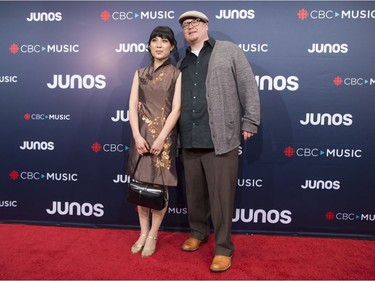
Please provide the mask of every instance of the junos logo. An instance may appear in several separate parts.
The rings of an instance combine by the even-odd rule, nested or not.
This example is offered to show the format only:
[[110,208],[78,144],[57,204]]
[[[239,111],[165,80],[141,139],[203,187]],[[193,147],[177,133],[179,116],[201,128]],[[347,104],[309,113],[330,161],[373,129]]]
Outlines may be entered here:
[[130,183],[130,176],[121,174],[118,174],[116,178],[112,181],[115,183]]
[[54,144],[53,142],[49,142],[43,141],[42,142],[38,141],[24,141],[22,145],[20,147],[21,150],[54,150]]
[[348,51],[348,44],[337,44],[339,43],[333,44],[323,44],[313,43],[311,48],[307,50],[310,53],[332,53],[336,54],[339,53],[347,53]]
[[272,90],[281,91],[285,90],[294,91],[298,90],[299,86],[298,81],[299,81],[298,77],[294,76],[285,77],[280,75],[275,77],[271,77],[271,76],[266,75],[264,76],[255,76],[255,79],[258,85],[260,91],[261,90],[265,90],[265,89],[270,91]]
[[321,190],[339,190],[340,188],[340,181],[336,180],[332,181],[333,180],[306,180],[304,184],[302,185],[301,186],[302,189]]
[[291,214],[292,215],[291,211],[287,210],[280,211],[273,209],[268,211],[261,209],[253,210],[255,209],[244,210],[246,209],[235,209],[235,216],[232,220],[232,222],[236,222],[241,221],[247,223],[253,222],[254,223],[264,223],[277,224],[275,223],[289,224],[292,220]]
[[351,126],[353,123],[352,118],[354,117],[350,114],[345,114],[343,115],[338,113],[331,115],[333,114],[325,113],[316,113],[318,114],[312,113],[306,113],[306,115],[305,120],[300,120],[300,123],[305,126],[310,124],[315,126],[319,125],[323,126],[325,125],[332,126],[330,125],[338,126],[342,125],[347,126]]
[[111,120],[114,122],[118,122],[120,121],[125,122],[129,122],[129,111],[126,111],[126,117],[125,114],[125,110],[118,110],[116,111],[116,115],[115,117],[111,117]]
[[[53,201],[52,204],[52,208],[50,209],[46,209],[46,212],[51,215],[57,214],[61,215],[80,216],[82,215],[88,217],[90,216],[101,217],[104,215],[104,207],[102,204],[98,203],[93,205],[90,203],[85,203],[81,204],[76,202],[65,202],[63,203],[59,201]],[[61,205],[64,204],[64,206]]]
[[220,10],[218,15],[215,16],[217,20],[218,19],[254,19],[255,17],[255,11],[250,9],[251,10],[247,10],[244,9],[240,10]]
[[118,53],[124,52],[125,53],[141,53],[148,52],[148,44],[140,43],[120,43],[117,49],[114,50]]
[[31,12],[28,18],[25,19],[30,22],[34,21],[37,22],[42,22],[46,21],[50,22],[57,21],[61,21],[62,19],[62,13],[60,12]]
[[104,89],[106,86],[106,77],[102,74],[94,76],[89,74],[82,76],[77,74],[73,75],[54,74],[52,83],[47,83],[47,87],[51,89],[57,89],[55,88],[66,89],[91,89],[95,88],[100,89]]

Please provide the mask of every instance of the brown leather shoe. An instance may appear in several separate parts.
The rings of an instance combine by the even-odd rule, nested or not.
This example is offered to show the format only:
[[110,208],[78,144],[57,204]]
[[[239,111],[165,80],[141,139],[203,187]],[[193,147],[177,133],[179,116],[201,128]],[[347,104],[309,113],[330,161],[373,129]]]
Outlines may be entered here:
[[190,237],[183,243],[182,248],[183,251],[192,252],[198,250],[200,247],[200,245],[206,243],[208,239],[201,240],[191,237]]
[[216,272],[221,272],[225,271],[231,267],[231,261],[232,257],[230,256],[231,257],[220,255],[215,255],[210,267],[211,271]]

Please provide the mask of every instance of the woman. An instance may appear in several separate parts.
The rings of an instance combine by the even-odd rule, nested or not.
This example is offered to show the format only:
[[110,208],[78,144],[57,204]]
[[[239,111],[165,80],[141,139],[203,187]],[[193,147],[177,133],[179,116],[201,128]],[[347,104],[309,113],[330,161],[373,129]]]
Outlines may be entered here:
[[[169,56],[176,47],[177,43],[172,30],[165,26],[158,26],[152,31],[148,43],[148,49],[151,55],[152,64],[136,71],[134,77],[129,100],[129,119],[133,137],[130,147],[128,169],[129,174],[133,173],[138,157],[142,157],[134,175],[134,180],[168,186],[177,186],[177,176],[175,164],[176,142],[175,126],[180,114],[181,106],[181,75],[179,70],[171,64]],[[167,203],[165,208],[160,211],[138,206],[138,212],[141,231],[140,237],[131,248],[132,253],[142,252],[142,257],[148,257],[155,253],[158,231],[167,209]],[[150,223],[150,211],[151,213],[151,226]]]

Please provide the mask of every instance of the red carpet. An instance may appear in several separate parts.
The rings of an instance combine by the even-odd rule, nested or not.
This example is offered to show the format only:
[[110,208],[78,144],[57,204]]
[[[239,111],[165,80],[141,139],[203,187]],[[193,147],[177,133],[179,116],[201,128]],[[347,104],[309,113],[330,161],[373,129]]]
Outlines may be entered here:
[[209,243],[204,245],[197,252],[187,253],[180,250],[181,244],[189,234],[182,232],[160,232],[157,251],[152,257],[144,259],[138,254],[134,255],[130,253],[130,247],[139,235],[138,231],[132,230],[78,228],[47,226],[35,226],[11,224],[0,224],[0,279],[5,280],[140,280],[305,280],[375,280],[375,242],[369,240],[293,237],[285,236],[245,235],[235,234],[233,238],[236,248],[231,269],[223,273],[211,273],[209,268],[213,255],[213,238],[210,237]]

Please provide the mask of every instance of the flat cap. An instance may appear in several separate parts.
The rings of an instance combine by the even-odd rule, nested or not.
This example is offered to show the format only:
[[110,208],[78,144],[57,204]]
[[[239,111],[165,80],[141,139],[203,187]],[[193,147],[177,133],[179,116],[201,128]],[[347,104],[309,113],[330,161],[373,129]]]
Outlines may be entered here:
[[182,23],[185,19],[192,18],[199,18],[206,22],[209,22],[209,20],[207,16],[203,13],[199,11],[191,10],[193,11],[187,11],[180,15],[179,19],[179,23],[182,24]]

